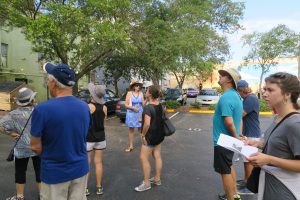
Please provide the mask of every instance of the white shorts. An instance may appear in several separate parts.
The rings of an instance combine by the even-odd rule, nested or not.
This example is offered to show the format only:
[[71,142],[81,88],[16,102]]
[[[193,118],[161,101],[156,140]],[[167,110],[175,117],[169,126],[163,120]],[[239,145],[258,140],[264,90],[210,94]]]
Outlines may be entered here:
[[101,142],[87,142],[87,151],[89,152],[95,150],[102,150],[106,148],[106,142],[105,140]]

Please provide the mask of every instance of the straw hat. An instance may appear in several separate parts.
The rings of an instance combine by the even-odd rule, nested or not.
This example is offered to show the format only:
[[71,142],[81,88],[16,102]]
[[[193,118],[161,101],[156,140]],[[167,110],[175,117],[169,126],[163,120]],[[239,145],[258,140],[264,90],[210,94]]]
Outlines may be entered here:
[[25,106],[31,103],[37,93],[38,92],[33,92],[31,89],[24,87],[20,89],[18,95],[16,97],[16,101],[17,105],[21,106]]
[[141,88],[142,86],[144,84],[137,80],[132,80],[129,86],[132,90],[133,86],[137,84],[140,85]]
[[228,68],[230,69],[223,69],[218,71],[220,75],[229,74],[233,80],[234,84],[234,88],[237,88],[237,83],[241,80],[241,76],[238,71],[232,68]]
[[89,83],[88,85],[88,89],[92,98],[96,103],[101,104],[105,104],[105,102],[104,98],[103,98],[106,93],[106,87],[103,85],[94,85],[93,83]]

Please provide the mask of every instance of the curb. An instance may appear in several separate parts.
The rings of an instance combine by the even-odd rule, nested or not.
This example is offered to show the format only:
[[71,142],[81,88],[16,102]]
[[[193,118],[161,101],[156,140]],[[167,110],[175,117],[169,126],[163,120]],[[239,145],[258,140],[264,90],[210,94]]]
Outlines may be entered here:
[[[206,114],[214,114],[214,111],[212,110],[200,110],[192,109],[187,112],[191,113]],[[261,112],[258,114],[263,115],[273,115],[273,113],[271,112]],[[174,109],[166,109],[166,112],[170,113],[175,112],[177,111]]]

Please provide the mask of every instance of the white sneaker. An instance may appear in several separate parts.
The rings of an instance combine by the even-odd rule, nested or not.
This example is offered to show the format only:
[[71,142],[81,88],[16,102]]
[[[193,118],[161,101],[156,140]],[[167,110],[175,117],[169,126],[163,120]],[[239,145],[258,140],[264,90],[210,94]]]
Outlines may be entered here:
[[140,186],[135,187],[135,191],[140,192],[141,192],[151,189],[151,184],[147,185],[146,185],[144,181],[139,185]]
[[156,181],[154,177],[153,177],[149,179],[150,183],[156,185],[156,186],[160,186],[161,184],[161,180]]

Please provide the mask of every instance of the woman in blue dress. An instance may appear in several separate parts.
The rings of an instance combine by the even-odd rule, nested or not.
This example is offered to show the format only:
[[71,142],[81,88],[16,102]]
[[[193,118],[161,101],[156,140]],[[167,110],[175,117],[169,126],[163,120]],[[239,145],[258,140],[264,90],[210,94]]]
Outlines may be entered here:
[[132,81],[130,84],[130,92],[129,90],[126,96],[125,105],[126,109],[127,107],[126,119],[125,124],[126,122],[127,127],[129,127],[129,147],[124,151],[129,152],[133,151],[134,133],[134,128],[138,128],[138,132],[140,132],[141,126],[141,122],[143,109],[143,105],[145,104],[143,93],[141,91],[142,84],[138,81]]

